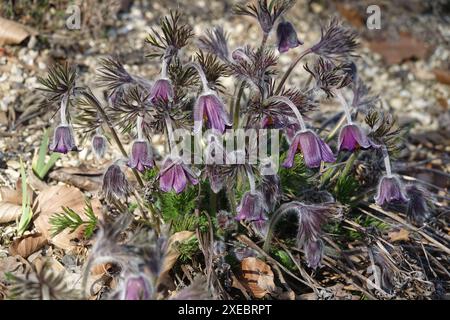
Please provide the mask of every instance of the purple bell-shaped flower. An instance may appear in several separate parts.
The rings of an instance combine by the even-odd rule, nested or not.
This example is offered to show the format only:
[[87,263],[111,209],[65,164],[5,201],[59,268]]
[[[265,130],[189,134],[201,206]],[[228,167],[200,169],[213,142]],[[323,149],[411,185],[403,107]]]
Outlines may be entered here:
[[409,200],[405,193],[402,184],[400,180],[397,176],[391,175],[390,176],[386,175],[381,178],[380,181],[377,194],[375,198],[376,203],[381,206],[387,203],[390,203],[395,201],[406,202]]
[[303,42],[299,40],[296,32],[293,26],[290,22],[286,21],[278,23],[277,32],[277,37],[278,49],[280,53],[286,52],[290,49],[303,45]]
[[132,147],[131,155],[130,159],[127,164],[129,167],[137,170],[141,172],[145,171],[145,170],[154,166],[153,154],[150,146],[148,142],[144,140],[134,140]]
[[295,154],[300,151],[302,152],[305,162],[306,166],[310,168],[319,167],[322,161],[327,162],[333,162],[336,160],[330,148],[317,134],[310,130],[303,130],[305,131],[300,131],[295,135],[289,148],[287,156],[283,166],[290,169],[293,165]]
[[75,140],[73,135],[72,126],[65,124],[60,124],[55,130],[52,144],[49,147],[50,150],[54,152],[66,154],[70,151],[77,151],[78,149],[75,143]]
[[181,193],[187,186],[188,182],[195,186],[198,182],[197,175],[186,165],[180,161],[174,160],[169,157],[163,162],[159,175],[160,181],[160,189],[165,192],[169,192],[173,189],[177,193]]

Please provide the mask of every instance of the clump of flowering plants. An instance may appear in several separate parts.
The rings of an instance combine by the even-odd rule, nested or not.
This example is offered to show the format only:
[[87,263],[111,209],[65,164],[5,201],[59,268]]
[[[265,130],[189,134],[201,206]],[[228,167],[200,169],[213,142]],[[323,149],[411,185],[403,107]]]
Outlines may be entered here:
[[[200,271],[206,274],[206,286],[214,297],[229,298],[234,296],[229,278],[237,266],[229,262],[243,259],[242,254],[237,255],[238,242],[255,247],[263,258],[292,250],[290,258],[300,271],[303,285],[317,291],[317,284],[303,269],[320,271],[329,250],[339,248],[330,226],[355,228],[373,241],[378,237],[376,232],[348,219],[362,207],[369,215],[374,205],[385,207],[400,203],[413,220],[424,223],[431,213],[423,192],[411,186],[405,189],[401,177],[392,172],[390,155],[398,154],[402,132],[378,104],[378,99],[358,75],[357,36],[334,17],[322,27],[321,37],[308,48],[287,14],[295,0],[260,0],[235,6],[234,14],[251,16],[261,27],[262,41],[256,46],[244,42],[237,48],[228,47],[228,34],[219,26],[196,36],[179,12],[173,11],[148,35],[149,58],[158,63],[160,71],[152,80],[131,74],[118,59],[102,58],[98,72],[98,85],[105,91],[105,99],[96,98],[91,89],[78,85],[75,67],[55,66],[42,81],[50,106],[58,109],[51,151],[65,153],[79,151],[76,134],[88,139],[97,158],[103,158],[108,148],[118,148],[122,155],[106,168],[100,193],[112,212],[130,216],[130,203],[138,203],[140,227],[152,229],[149,247],[133,244],[117,247],[118,232],[124,232],[130,221],[118,231],[103,224],[91,258],[123,264],[119,291],[111,297],[129,299],[148,299],[157,297],[162,256],[158,242],[166,244],[167,233],[189,230],[196,231],[197,242],[191,253],[200,252]],[[284,73],[278,64],[279,56],[294,51],[297,56]],[[289,82],[291,73],[303,61],[305,72],[302,82]],[[336,105],[335,114],[322,115],[321,104],[326,99]],[[154,141],[156,136],[165,138],[165,151],[158,155]],[[295,221],[296,236],[285,226],[290,217]],[[331,119],[319,124],[311,117],[315,113]],[[356,169],[365,166],[379,168],[366,173]],[[227,76],[235,87],[226,87],[222,80]],[[196,44],[197,52],[188,52],[189,44]]]

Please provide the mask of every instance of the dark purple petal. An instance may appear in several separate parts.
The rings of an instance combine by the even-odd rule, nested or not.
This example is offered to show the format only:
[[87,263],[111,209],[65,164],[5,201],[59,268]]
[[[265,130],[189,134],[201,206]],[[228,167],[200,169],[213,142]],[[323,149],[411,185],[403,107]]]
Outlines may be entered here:
[[424,224],[424,222],[428,219],[431,214],[427,199],[429,196],[428,192],[414,185],[408,185],[405,190],[407,195],[409,199],[406,212],[407,217],[416,224],[420,226]]
[[364,148],[368,148],[371,146],[367,137],[360,127],[354,124],[347,124],[341,129],[338,140],[338,148],[341,152],[341,150],[347,150],[352,151],[360,147]]
[[99,159],[103,157],[106,151],[107,146],[107,142],[106,138],[102,135],[99,135],[97,134],[93,136],[91,144],[94,152],[97,158],[99,158]]
[[383,176],[380,181],[378,188],[378,192],[375,198],[376,203],[381,206],[386,203],[390,203],[394,201],[407,202],[408,199],[403,190],[403,187],[398,177],[394,176]]
[[277,35],[278,49],[280,53],[283,53],[288,51],[289,49],[294,48],[304,43],[298,40],[297,34],[292,24],[291,23],[286,21],[287,22],[281,22],[278,24],[277,31]]
[[241,220],[254,221],[260,220],[264,220],[265,214],[268,210],[263,197],[259,192],[253,194],[250,192],[246,192],[242,198],[240,203],[237,209],[238,214],[235,219],[239,221]]
[[309,267],[313,269],[317,269],[320,265],[322,259],[323,251],[323,243],[320,239],[315,241],[308,241],[305,245],[304,247],[306,259]]
[[135,140],[132,146],[131,157],[127,165],[131,168],[137,169],[138,171],[142,172],[146,169],[153,167],[154,163],[152,150],[148,142],[143,140]]
[[160,189],[165,192],[169,192],[172,188],[174,179],[174,173],[175,175],[173,168],[174,165],[170,159],[167,159],[163,164],[161,169],[160,176]]
[[330,147],[324,141],[318,137],[317,137],[321,152],[321,156],[323,161],[328,163],[335,162],[336,160],[335,156],[334,156],[332,151]]
[[120,199],[127,196],[130,190],[130,187],[125,175],[118,164],[113,164],[108,168],[103,177],[102,192],[108,200],[112,200],[112,199],[116,198]]
[[299,148],[299,140],[300,138],[298,134],[297,136],[295,136],[290,146],[287,154],[286,159],[283,163],[283,167],[287,168],[291,168],[293,166],[295,154],[298,152]]
[[299,133],[299,142],[300,146],[305,162],[306,166],[310,168],[319,167],[321,163],[322,159],[320,147],[316,134],[309,130]]
[[146,300],[150,299],[150,286],[147,280],[142,276],[138,276],[136,277],[129,277],[126,281],[126,286],[124,296],[124,300]]
[[150,97],[151,101],[155,104],[158,100],[162,100],[166,102],[171,101],[173,100],[174,94],[173,87],[169,79],[158,79],[153,86],[151,90]]
[[200,132],[202,123],[204,118],[208,119],[207,120],[208,127],[217,130],[221,133],[224,133],[226,126],[231,124],[229,117],[225,110],[225,106],[216,94],[212,93],[204,94],[199,97],[196,104],[194,108],[194,132]]
[[187,184],[187,178],[185,172],[182,167],[181,165],[175,165],[172,170],[174,171],[174,176],[173,187],[176,193],[181,193],[185,188]]
[[54,152],[67,154],[70,151],[76,151],[78,150],[76,146],[75,141],[73,134],[72,129],[69,125],[59,125],[55,130],[52,144],[49,147],[50,150]]
[[196,176],[188,166],[182,163],[174,162],[168,157],[163,163],[159,176],[160,180],[160,189],[163,191],[168,192],[173,189],[178,193],[182,192],[186,187],[188,181],[193,185],[197,184],[198,180]]

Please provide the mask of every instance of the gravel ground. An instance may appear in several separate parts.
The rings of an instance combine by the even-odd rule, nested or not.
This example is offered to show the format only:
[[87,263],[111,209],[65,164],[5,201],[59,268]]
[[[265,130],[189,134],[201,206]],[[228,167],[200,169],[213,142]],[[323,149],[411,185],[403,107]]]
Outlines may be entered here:
[[[151,79],[158,71],[159,66],[144,57],[147,49],[144,41],[152,27],[171,8],[178,8],[186,14],[198,37],[207,28],[219,25],[229,32],[231,49],[246,43],[257,44],[261,36],[258,26],[249,19],[231,16],[231,6],[235,1],[168,1],[160,2],[137,1],[116,23],[117,27],[99,31],[87,28],[79,31],[71,31],[61,27],[50,33],[50,27],[40,31],[46,41],[30,41],[27,46],[8,46],[0,49],[0,186],[13,186],[19,177],[19,156],[29,163],[40,142],[43,128],[48,127],[52,114],[40,113],[40,93],[36,90],[38,86],[37,77],[45,75],[50,64],[65,57],[80,67],[81,81],[95,88],[95,71],[98,67],[98,58],[110,55],[119,56],[125,62],[125,66],[131,73]],[[380,1],[386,10],[386,26],[380,30],[370,31],[363,26],[358,29],[362,35],[362,45],[358,53],[360,57],[356,61],[361,77],[371,86],[373,93],[380,96],[383,108],[399,118],[400,124],[412,126],[410,140],[405,152],[409,153],[406,157],[417,161],[429,157],[446,172],[450,174],[450,94],[449,85],[436,80],[435,70],[447,71],[450,54],[450,26],[448,17],[441,17],[431,14],[418,14],[405,10],[399,14],[390,6],[388,2]],[[294,23],[305,48],[313,44],[320,38],[321,22],[325,23],[327,18],[338,11],[335,2],[300,0],[287,18]],[[426,58],[410,59],[399,64],[387,64],[382,55],[373,51],[369,45],[382,36],[395,40],[404,27],[433,49]],[[84,159],[92,160],[93,156],[87,147],[77,154],[64,157],[64,166],[78,166]],[[290,85],[300,86],[307,80],[307,74],[299,64],[290,80]],[[292,50],[280,58],[281,67],[286,69],[298,51]],[[13,235],[15,229],[11,226],[2,229],[5,238]],[[334,109],[334,102],[326,101],[323,106],[328,110]],[[268,43],[275,48],[275,37],[272,33]],[[444,191],[439,192],[445,196],[449,181],[443,181]],[[6,255],[5,247],[0,246],[0,255]],[[55,23],[61,26],[64,20],[60,17]],[[196,43],[191,43],[191,49],[195,49]],[[443,148],[434,148],[441,143]],[[60,159],[56,166],[63,165]],[[225,82],[230,88],[233,83]],[[424,180],[433,179],[423,176]],[[49,15],[56,14],[49,10]],[[417,156],[422,151],[425,155]]]

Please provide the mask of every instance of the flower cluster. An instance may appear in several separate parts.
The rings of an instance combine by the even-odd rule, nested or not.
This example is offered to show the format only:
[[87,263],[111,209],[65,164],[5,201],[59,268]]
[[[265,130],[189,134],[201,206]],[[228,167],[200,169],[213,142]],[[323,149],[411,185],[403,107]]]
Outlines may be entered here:
[[[74,81],[68,74],[49,76],[65,85],[53,85],[53,102],[59,102],[61,119],[50,148],[54,152],[66,153],[77,149],[72,128],[67,116],[70,104],[79,107],[77,120],[86,133],[96,131],[91,140],[92,148],[97,158],[105,157],[107,144],[114,141],[122,155],[105,171],[101,190],[107,201],[122,208],[135,187],[138,192],[145,184],[152,193],[152,199],[160,199],[166,194],[178,195],[198,187],[198,210],[203,210],[202,201],[210,198],[220,224],[228,226],[237,222],[251,228],[262,238],[269,239],[279,216],[294,211],[298,218],[297,244],[304,252],[309,267],[315,269],[320,266],[324,248],[322,228],[340,205],[337,201],[317,204],[303,200],[308,191],[318,194],[324,191],[332,192],[338,200],[350,198],[340,196],[341,189],[351,184],[354,161],[360,161],[363,152],[378,156],[382,152],[386,174],[380,178],[375,203],[382,207],[395,202],[409,202],[408,215],[422,223],[430,214],[422,191],[411,187],[404,189],[400,177],[392,173],[389,151],[393,133],[370,125],[370,131],[357,121],[361,111],[374,108],[377,99],[359,77],[354,59],[357,46],[354,33],[333,19],[323,30],[318,42],[300,53],[282,77],[278,77],[278,57],[289,50],[296,51],[304,46],[293,25],[285,16],[295,0],[259,0],[253,3],[237,6],[234,13],[255,17],[261,26],[264,40],[256,47],[245,44],[236,48],[229,48],[227,35],[222,28],[207,31],[199,40],[200,51],[193,58],[184,56],[182,50],[193,38],[192,28],[183,22],[180,12],[171,12],[170,16],[161,20],[160,31],[153,30],[146,41],[153,50],[149,56],[158,62],[161,71],[152,81],[129,73],[121,63],[112,59],[103,59],[99,74],[99,83],[106,91],[106,101],[100,102],[89,89],[75,86]],[[278,129],[283,138],[281,154],[285,159],[280,170],[267,173],[267,164],[273,164],[280,154],[272,154],[269,159],[250,160],[251,151],[262,147],[262,140],[249,140],[243,149],[226,153],[221,161],[210,161],[226,147],[217,139],[200,138],[199,145],[207,145],[207,164],[197,164],[181,155],[174,132],[181,128],[187,129],[187,136],[199,136],[206,131],[217,137],[224,137],[230,129],[258,130],[263,129]],[[339,105],[336,118],[319,128],[308,115],[309,111],[319,109],[324,92],[327,99],[336,99]],[[314,66],[304,65],[311,77],[303,89],[293,88],[286,84],[291,72],[305,55],[315,55]],[[134,273],[125,279],[124,297],[130,299],[147,298],[150,290],[143,275]],[[141,209],[150,211],[155,222],[163,218],[159,211],[165,208],[155,200],[144,204]],[[219,79],[232,76],[236,81],[235,94],[231,94]],[[164,137],[166,144],[161,155],[152,141],[156,135]],[[269,33],[276,29],[278,54],[267,43]],[[130,181],[124,170],[132,168],[137,184]],[[61,73],[68,73],[68,69],[54,69]],[[244,163],[229,161],[241,157]],[[325,128],[331,123],[336,124],[332,130]],[[126,140],[131,142],[128,149],[123,145]],[[47,81],[42,83],[48,87],[53,83]],[[284,184],[295,184],[289,190]],[[351,93],[353,97],[350,104],[348,98]],[[55,88],[65,88],[61,93]]]

